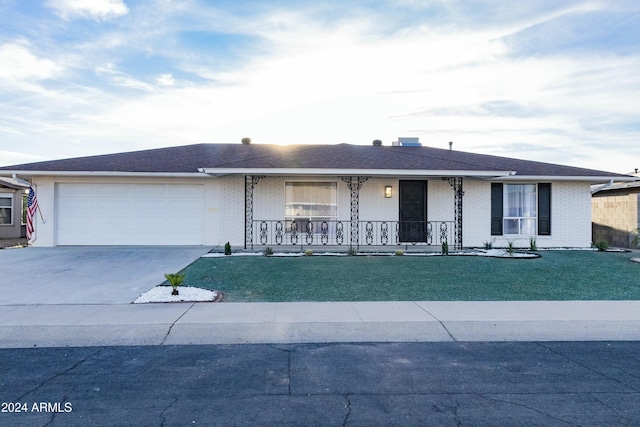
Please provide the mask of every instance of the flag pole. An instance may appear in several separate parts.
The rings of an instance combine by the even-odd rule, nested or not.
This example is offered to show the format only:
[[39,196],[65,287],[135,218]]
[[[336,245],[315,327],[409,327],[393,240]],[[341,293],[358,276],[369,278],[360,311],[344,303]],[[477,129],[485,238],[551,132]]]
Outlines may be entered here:
[[38,203],[37,209],[39,213],[43,224],[45,224],[46,223],[43,217],[43,215],[40,209],[40,207]]

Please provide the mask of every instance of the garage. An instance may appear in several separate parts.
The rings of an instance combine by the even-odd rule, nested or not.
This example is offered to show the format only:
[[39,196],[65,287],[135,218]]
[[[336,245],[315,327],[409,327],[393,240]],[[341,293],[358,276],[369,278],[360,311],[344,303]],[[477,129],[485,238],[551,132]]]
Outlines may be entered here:
[[57,222],[55,226],[57,245],[203,245],[204,197],[203,185],[195,184],[134,184],[112,183],[57,183],[55,190],[55,206]]

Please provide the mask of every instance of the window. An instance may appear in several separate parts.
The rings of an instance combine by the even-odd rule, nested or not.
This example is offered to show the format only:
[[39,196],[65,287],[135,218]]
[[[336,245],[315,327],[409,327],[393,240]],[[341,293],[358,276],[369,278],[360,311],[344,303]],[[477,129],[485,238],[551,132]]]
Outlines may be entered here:
[[4,194],[0,193],[0,225],[9,225],[13,224],[13,194],[9,194],[5,193]]
[[491,188],[491,235],[551,235],[551,183],[527,184],[512,184],[492,183]]
[[537,217],[536,210],[536,184],[508,184],[503,186],[504,195],[503,218],[503,230],[504,234],[519,234],[532,236],[536,234],[536,221]]
[[320,222],[324,221],[335,221],[337,218],[337,182],[285,182],[285,217],[287,222],[296,220],[301,230],[306,230],[306,223],[312,223],[315,230]]

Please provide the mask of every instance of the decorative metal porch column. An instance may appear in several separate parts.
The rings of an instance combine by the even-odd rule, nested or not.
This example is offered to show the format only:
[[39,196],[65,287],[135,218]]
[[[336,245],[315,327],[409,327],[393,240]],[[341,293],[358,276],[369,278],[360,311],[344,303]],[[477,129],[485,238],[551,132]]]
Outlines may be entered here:
[[244,248],[246,249],[253,245],[253,195],[255,187],[264,176],[256,176],[246,175],[245,178],[245,244]]
[[350,231],[351,229],[350,243],[351,247],[359,247],[359,191],[362,187],[362,185],[371,177],[365,176],[341,176],[340,178],[346,183],[351,193],[351,215],[350,224],[351,224]]
[[452,187],[454,191],[454,215],[455,219],[454,224],[454,245],[456,250],[461,250],[463,247],[463,198],[464,194],[463,187],[463,177],[458,177],[456,178],[448,178],[448,182]]

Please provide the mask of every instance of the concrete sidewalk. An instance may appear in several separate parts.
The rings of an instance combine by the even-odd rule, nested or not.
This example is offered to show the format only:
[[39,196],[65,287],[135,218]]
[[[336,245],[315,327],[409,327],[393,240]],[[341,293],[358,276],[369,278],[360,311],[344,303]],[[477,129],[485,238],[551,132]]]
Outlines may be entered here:
[[57,305],[6,305],[0,307],[0,347],[103,346],[210,344],[269,343],[487,341],[597,341],[640,340],[640,301],[518,301],[514,302],[409,302],[255,303],[208,303]]

